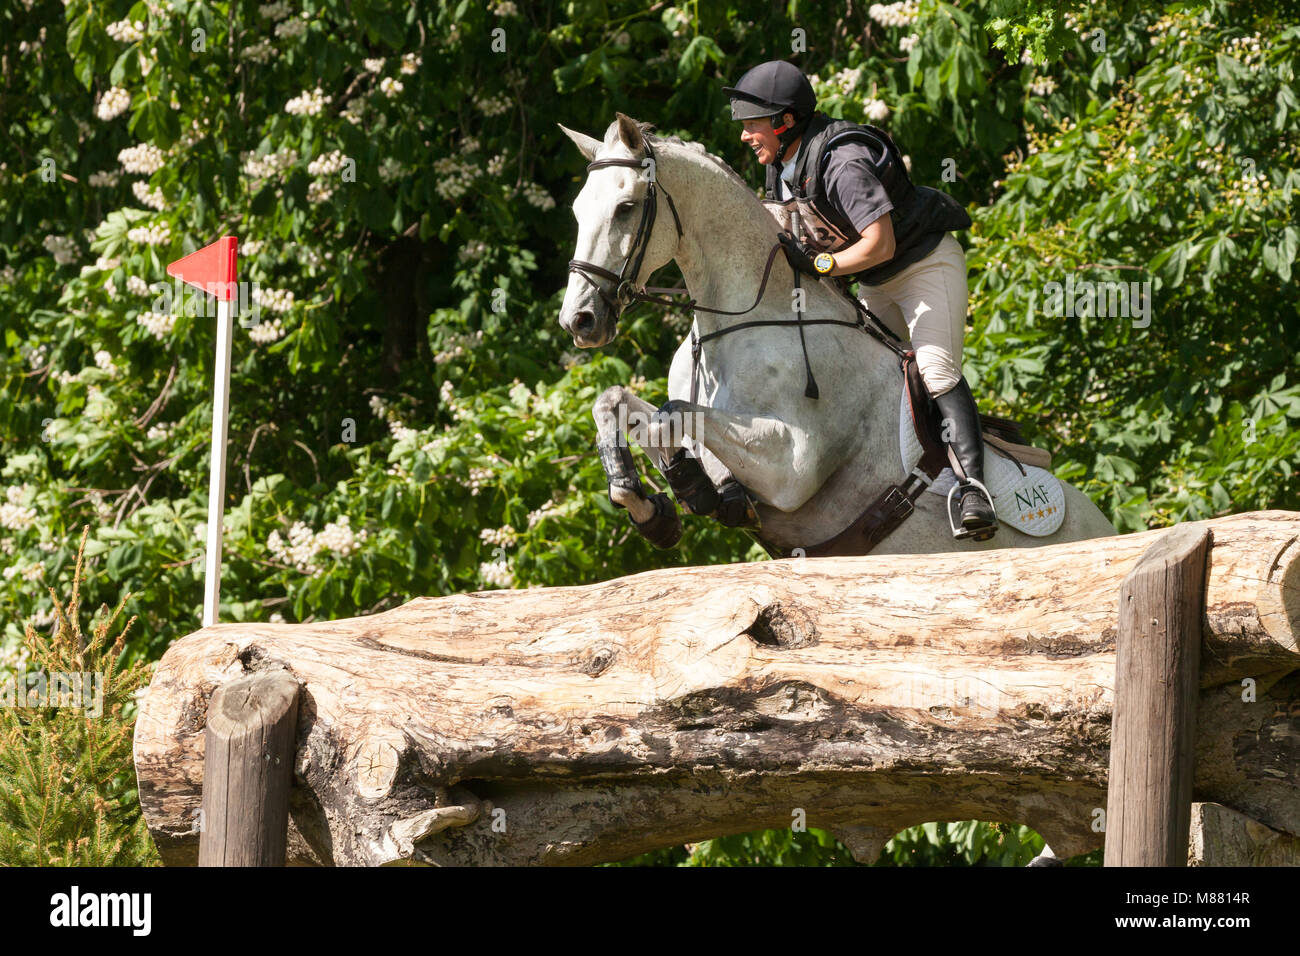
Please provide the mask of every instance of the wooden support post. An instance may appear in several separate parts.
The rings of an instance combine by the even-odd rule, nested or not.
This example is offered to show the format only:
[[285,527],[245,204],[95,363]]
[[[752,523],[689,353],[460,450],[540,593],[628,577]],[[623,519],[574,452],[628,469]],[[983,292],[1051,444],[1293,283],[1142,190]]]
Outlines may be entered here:
[[299,683],[287,670],[252,674],[220,686],[211,696],[206,727],[199,866],[284,866],[286,854],[288,803],[296,741]]
[[1195,767],[1195,728],[1210,530],[1202,524],[1188,524],[1172,529],[1146,551],[1121,583],[1114,712],[1112,725],[1104,859],[1107,866],[1186,866],[1193,778]]

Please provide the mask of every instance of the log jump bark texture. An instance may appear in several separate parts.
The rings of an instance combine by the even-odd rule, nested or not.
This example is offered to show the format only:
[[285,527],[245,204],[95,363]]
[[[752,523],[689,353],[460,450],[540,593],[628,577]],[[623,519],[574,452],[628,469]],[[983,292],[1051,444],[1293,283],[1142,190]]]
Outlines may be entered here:
[[[288,861],[309,864],[584,864],[621,859],[649,849],[790,823],[799,817],[838,834],[861,859],[873,859],[888,836],[920,822],[977,818],[1029,824],[1063,857],[1100,847],[1106,800],[1120,584],[1161,530],[1036,549],[936,555],[822,558],[653,571],[587,586],[483,592],[417,600],[380,615],[306,625],[226,624],[204,628],[173,644],[159,664],[136,724],[135,757],[145,818],[167,863],[193,864],[198,844],[190,825],[202,791],[205,714],[217,686],[249,674],[282,667],[302,684],[289,833]],[[1214,519],[1204,592],[1193,799],[1222,805],[1288,837],[1300,833],[1300,513],[1265,512]]]

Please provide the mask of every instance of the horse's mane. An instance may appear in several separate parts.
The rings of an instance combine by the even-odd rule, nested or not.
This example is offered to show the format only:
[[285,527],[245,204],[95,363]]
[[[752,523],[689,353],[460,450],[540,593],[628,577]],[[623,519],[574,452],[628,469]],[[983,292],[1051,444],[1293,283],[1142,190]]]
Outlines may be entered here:
[[709,152],[701,142],[683,140],[680,136],[657,134],[650,136],[655,127],[653,123],[637,121],[637,126],[643,137],[649,140],[653,145],[662,143],[679,146],[698,154],[720,168],[729,179],[741,186],[752,195],[754,190],[725,160]]

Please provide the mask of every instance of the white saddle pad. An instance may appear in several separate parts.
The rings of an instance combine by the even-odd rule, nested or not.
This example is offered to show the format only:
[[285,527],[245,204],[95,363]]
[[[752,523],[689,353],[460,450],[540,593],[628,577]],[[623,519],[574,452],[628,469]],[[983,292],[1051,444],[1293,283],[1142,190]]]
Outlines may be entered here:
[[[1065,496],[1060,482],[1048,470],[1024,464],[1025,474],[1014,462],[986,446],[984,460],[985,483],[994,498],[995,509],[1000,522],[1032,536],[1045,536],[1054,533],[1060,527],[1065,515]],[[916,466],[922,455],[922,447],[916,436],[905,386],[900,405],[900,447],[903,466],[908,473]],[[946,468],[928,488],[930,492],[946,497],[956,478],[951,468]]]

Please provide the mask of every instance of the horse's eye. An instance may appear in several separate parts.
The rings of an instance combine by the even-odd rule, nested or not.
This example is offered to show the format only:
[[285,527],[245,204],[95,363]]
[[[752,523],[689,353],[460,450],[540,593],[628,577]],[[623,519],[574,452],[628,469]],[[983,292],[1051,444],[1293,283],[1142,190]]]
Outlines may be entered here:
[[616,214],[621,215],[626,214],[635,208],[636,203],[633,201],[625,201],[618,204],[616,208]]

